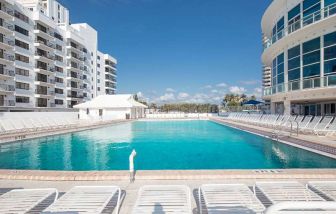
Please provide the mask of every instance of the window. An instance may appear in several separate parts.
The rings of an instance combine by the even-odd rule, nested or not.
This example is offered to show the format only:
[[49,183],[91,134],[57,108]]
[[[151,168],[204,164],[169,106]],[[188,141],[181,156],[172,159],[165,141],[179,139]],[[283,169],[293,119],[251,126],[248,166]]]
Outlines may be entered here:
[[295,31],[301,28],[300,24],[301,25],[300,21],[301,17],[300,4],[298,4],[298,5],[288,12],[288,33],[294,32]]
[[16,97],[16,102],[19,103],[29,103],[29,97],[17,96]]
[[63,37],[59,34],[55,32],[54,35],[54,37],[61,41],[63,41]]
[[15,45],[24,49],[29,50],[29,44],[19,40],[15,39]]
[[303,59],[303,76],[304,78],[309,77],[316,76],[320,75],[320,37],[317,38],[306,42],[302,44],[303,54],[302,52]]
[[55,104],[58,105],[63,105],[63,100],[55,99]]
[[288,81],[290,81],[300,79],[300,45],[298,45],[288,50]]
[[327,75],[336,72],[336,32],[332,33],[331,33],[324,36],[324,73]]
[[62,51],[62,46],[58,44],[55,45],[57,46],[55,46],[58,51]]
[[304,0],[303,3],[303,26],[305,26],[317,21],[321,19],[321,13],[319,12],[321,8],[321,5],[320,0]]
[[25,62],[25,63],[29,63],[29,57],[21,55],[16,53],[15,55],[15,59],[18,61]]
[[63,89],[55,88],[55,93],[58,94],[63,94]]
[[20,33],[26,36],[29,36],[29,31],[16,25],[15,26],[15,31]]
[[24,22],[29,23],[29,18],[23,14],[16,10],[15,9],[14,15],[15,17],[23,21]]
[[29,90],[29,84],[27,83],[20,82],[16,82],[16,88],[18,89]]
[[60,55],[55,55],[55,60],[61,62],[63,62],[63,57],[59,56]]
[[29,70],[19,68],[15,68],[15,71],[16,75],[27,76],[29,76]]
[[55,82],[59,83],[63,83],[63,78],[55,77]]
[[55,71],[58,72],[63,73],[63,68],[56,66],[55,67]]

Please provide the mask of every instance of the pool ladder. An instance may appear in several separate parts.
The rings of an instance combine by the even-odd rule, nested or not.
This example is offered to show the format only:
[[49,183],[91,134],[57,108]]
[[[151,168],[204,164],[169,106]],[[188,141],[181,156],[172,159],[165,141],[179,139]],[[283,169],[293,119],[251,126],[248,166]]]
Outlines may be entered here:
[[[281,136],[281,132],[283,131],[284,133],[284,129],[287,127],[285,126],[284,125],[288,122],[290,122],[290,132],[288,137],[292,136],[293,132],[294,134],[295,132],[297,137],[299,134],[299,125],[297,121],[286,121],[274,126],[274,129],[273,127],[271,138],[277,140],[275,141],[279,141],[279,136]],[[294,122],[296,125],[296,130],[294,133],[294,127],[293,126]]]

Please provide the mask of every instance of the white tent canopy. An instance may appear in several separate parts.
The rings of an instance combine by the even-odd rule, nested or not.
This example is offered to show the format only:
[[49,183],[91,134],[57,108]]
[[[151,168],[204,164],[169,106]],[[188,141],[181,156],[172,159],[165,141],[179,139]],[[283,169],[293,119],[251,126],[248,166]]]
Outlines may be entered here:
[[123,119],[134,119],[144,117],[144,109],[148,107],[141,103],[134,100],[133,95],[129,94],[122,94],[118,95],[101,95],[95,98],[90,101],[80,104],[74,106],[74,108],[79,110],[80,119],[100,119],[104,120]]

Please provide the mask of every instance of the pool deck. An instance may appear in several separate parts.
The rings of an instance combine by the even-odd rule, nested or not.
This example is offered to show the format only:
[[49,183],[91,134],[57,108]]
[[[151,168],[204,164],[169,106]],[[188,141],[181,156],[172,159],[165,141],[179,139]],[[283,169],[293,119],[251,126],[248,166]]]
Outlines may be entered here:
[[[130,214],[136,201],[138,192],[141,187],[145,185],[186,185],[191,189],[192,205],[193,213],[197,214],[197,189],[203,184],[239,183],[245,183],[251,187],[257,181],[293,180],[301,182],[304,184],[309,181],[336,180],[336,170],[330,169],[317,169],[305,170],[273,170],[273,172],[268,170],[228,170],[192,171],[137,171],[135,183],[130,183],[128,179],[128,171],[104,172],[52,172],[24,171],[25,176],[19,177],[18,175],[23,173],[23,171],[18,171],[11,177],[5,178],[6,169],[1,171],[0,188],[0,194],[15,188],[57,188],[61,193],[70,190],[73,186],[84,185],[116,185],[120,187],[123,193],[120,214]],[[62,180],[55,174],[64,178],[69,178],[69,180]],[[105,180],[99,180],[100,176],[105,176]],[[50,174],[46,178],[44,174]],[[85,175],[89,180],[85,181]]]
[[307,134],[299,133],[299,135],[293,134],[291,136],[289,132],[284,132],[284,134],[275,139],[272,132],[274,131],[272,128],[264,127],[238,122],[228,120],[221,118],[217,117],[210,119],[211,121],[245,131],[278,141],[283,143],[303,149],[320,154],[326,156],[336,159],[336,140],[335,136],[318,136],[311,134]]

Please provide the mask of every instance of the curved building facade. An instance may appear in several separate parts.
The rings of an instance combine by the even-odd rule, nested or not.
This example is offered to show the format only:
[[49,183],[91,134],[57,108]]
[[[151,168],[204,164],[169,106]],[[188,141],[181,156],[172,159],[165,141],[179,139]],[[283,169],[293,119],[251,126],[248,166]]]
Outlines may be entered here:
[[263,43],[262,63],[266,66],[271,67],[271,86],[263,88],[263,99],[271,101],[271,112],[276,113],[314,115],[335,115],[336,111],[336,0],[274,0],[267,9],[264,14],[262,20],[262,32],[264,36]]

